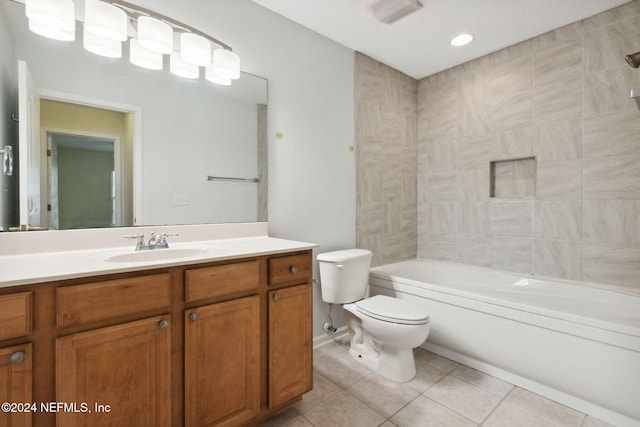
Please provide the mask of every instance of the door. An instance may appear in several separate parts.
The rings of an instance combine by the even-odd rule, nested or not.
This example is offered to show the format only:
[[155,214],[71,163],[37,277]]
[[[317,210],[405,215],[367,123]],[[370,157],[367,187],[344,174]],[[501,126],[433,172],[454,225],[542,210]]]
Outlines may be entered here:
[[18,152],[19,162],[19,216],[21,229],[27,230],[43,226],[42,220],[41,197],[41,179],[40,175],[41,165],[41,148],[39,143],[40,101],[40,96],[25,61],[18,61],[19,138],[19,148]]
[[5,406],[0,413],[0,426],[21,427],[28,427],[32,425],[32,418],[31,413],[41,408],[30,406],[28,408],[24,405],[32,404],[32,344],[4,348],[0,348],[0,402],[9,402],[17,406],[9,407],[10,411],[5,411]]
[[311,285],[300,285],[269,292],[269,406],[272,407],[285,402],[310,390],[312,386],[312,328]]
[[260,403],[260,339],[259,296],[253,296],[197,308],[185,311],[185,425],[190,427],[213,426],[237,426],[258,415]]
[[76,403],[76,407],[67,408],[56,413],[57,425],[67,427],[89,426],[94,427],[105,427],[135,425],[139,427],[154,427],[169,426],[171,421],[171,348],[169,320],[168,316],[159,316],[67,336],[56,339],[56,401]]

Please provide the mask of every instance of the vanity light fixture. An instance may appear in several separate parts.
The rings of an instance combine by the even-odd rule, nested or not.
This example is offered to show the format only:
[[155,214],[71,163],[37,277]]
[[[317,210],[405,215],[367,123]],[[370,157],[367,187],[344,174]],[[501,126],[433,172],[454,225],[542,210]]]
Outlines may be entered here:
[[53,39],[65,41],[71,41],[75,40],[75,7],[72,0],[26,0],[25,3],[26,14],[29,22],[29,29],[35,33]]
[[157,52],[148,49],[140,44],[139,39],[132,38],[130,41],[130,62],[140,67],[152,70],[161,70],[163,67],[163,55]]
[[463,33],[452,38],[450,42],[452,46],[456,46],[457,47],[466,45],[471,42],[474,38],[473,34]]
[[[196,78],[200,75],[199,66],[206,66],[205,79],[220,85],[230,85],[232,80],[240,78],[240,57],[231,51],[231,47],[201,31],[183,23],[145,8],[120,0],[86,0],[83,33],[84,37],[83,44],[88,51],[110,58],[118,58],[122,56],[122,41],[129,39],[129,56],[132,63],[143,68],[158,70],[163,68],[164,54],[171,54],[170,71],[183,77]],[[12,0],[26,5],[26,12],[29,19],[29,27],[32,31],[49,38],[71,41],[75,39],[75,6],[73,0]],[[180,51],[173,46],[174,32],[180,34]],[[211,50],[215,47],[212,60]]]
[[138,18],[138,39],[141,45],[150,50],[163,54],[170,54],[173,49],[173,31],[171,26],[158,19],[148,16],[142,16]]
[[206,66],[212,63],[211,45],[207,39],[197,34],[184,32],[180,36],[180,54],[183,60],[197,66]]
[[221,49],[216,49],[213,54],[213,64],[212,62],[213,73],[227,79],[238,79],[240,76],[240,60],[238,56],[229,50]]
[[377,0],[367,8],[374,15],[376,19],[385,24],[390,24],[406,16],[419,10],[423,7],[419,0]]
[[126,41],[128,37],[128,18],[126,13],[121,9],[113,5],[97,0],[86,0],[85,5],[85,19],[84,23],[85,35],[87,32],[99,37],[115,41]]
[[98,36],[88,31],[86,27],[84,27],[83,36],[83,45],[86,50],[104,57],[115,58],[121,58],[122,54],[122,42]]
[[225,77],[218,73],[213,67],[213,65],[206,66],[205,75],[205,79],[215,84],[223,86],[229,86],[232,82],[231,78]]
[[174,74],[185,78],[194,79],[199,77],[199,66],[188,62],[184,60],[179,52],[172,52],[170,56],[170,72]]

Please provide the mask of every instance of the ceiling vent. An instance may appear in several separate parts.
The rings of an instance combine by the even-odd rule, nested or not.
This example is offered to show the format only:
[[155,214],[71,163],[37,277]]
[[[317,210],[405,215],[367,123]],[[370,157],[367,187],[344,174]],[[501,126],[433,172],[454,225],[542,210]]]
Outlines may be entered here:
[[381,22],[388,24],[390,24],[422,8],[424,6],[417,0],[378,0],[368,7],[372,14]]

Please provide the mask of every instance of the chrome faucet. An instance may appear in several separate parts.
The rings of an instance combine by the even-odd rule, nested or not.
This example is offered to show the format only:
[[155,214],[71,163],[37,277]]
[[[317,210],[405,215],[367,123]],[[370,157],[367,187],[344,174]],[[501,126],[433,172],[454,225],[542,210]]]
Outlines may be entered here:
[[134,235],[125,235],[124,238],[127,239],[137,239],[137,243],[135,249],[135,251],[169,248],[167,240],[168,237],[172,237],[180,235],[177,233],[165,233],[157,234],[151,231],[149,240],[145,245],[144,240],[144,234]]

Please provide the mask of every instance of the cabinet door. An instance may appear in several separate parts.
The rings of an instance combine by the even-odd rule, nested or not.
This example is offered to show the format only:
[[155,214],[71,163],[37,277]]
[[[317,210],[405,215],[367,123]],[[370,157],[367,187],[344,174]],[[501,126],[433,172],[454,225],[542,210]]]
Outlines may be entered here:
[[269,292],[269,406],[271,407],[287,401],[310,390],[312,386],[312,328],[311,285],[300,285]]
[[56,413],[57,425],[66,427],[83,426],[123,426],[130,425],[154,427],[170,425],[170,409],[171,353],[169,316],[160,316],[99,329],[56,339],[56,402],[74,403],[76,407],[62,408]]
[[[32,344],[24,345],[0,349],[0,402],[6,402],[18,404],[27,404],[32,402]],[[23,408],[16,407],[16,412],[0,412],[0,427],[27,427],[32,425],[31,420],[31,413],[23,411]]]
[[260,368],[259,364],[260,346],[260,335],[259,296],[252,296],[192,309],[185,312],[185,423],[188,427],[204,426],[236,426],[258,415],[260,402]]

